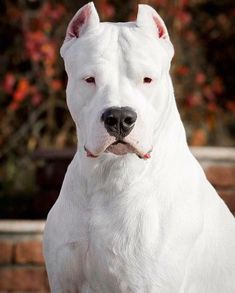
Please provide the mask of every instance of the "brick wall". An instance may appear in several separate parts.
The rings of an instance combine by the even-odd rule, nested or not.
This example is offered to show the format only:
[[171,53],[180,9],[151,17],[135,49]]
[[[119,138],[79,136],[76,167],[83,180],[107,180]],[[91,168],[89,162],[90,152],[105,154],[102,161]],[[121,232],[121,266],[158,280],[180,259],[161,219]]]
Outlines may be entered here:
[[[42,234],[44,225],[44,221],[0,221],[0,293],[13,292],[23,293],[30,292],[49,292],[47,279],[42,252]],[[231,211],[235,214],[235,149],[223,148],[192,148],[192,152],[200,162],[204,169],[208,178],[228,205]],[[71,151],[71,156],[67,153],[65,158],[69,161],[73,154]],[[53,164],[52,171],[50,176],[53,176]],[[65,169],[60,171],[65,173],[66,165]],[[55,174],[57,174],[55,169]]]
[[46,270],[44,266],[44,261],[42,253],[42,234],[44,226],[44,221],[0,221],[0,293],[13,292],[49,292]]
[[190,149],[197,159],[198,159],[204,170],[208,179],[226,203],[233,214],[235,215],[235,148],[226,148],[206,147],[202,148],[198,147],[195,147]]

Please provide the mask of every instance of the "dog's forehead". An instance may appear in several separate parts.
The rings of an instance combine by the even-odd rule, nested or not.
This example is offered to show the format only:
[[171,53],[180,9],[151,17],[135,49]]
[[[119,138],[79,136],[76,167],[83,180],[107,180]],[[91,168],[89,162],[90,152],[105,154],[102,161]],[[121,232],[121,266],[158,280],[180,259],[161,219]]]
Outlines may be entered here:
[[105,61],[105,62],[112,61],[118,58],[128,63],[146,60],[148,60],[150,64],[154,60],[157,62],[161,62],[163,51],[162,53],[162,48],[157,39],[137,27],[134,22],[129,22],[125,23],[100,23],[99,29],[86,35],[75,41],[70,51],[69,57],[72,61],[76,60],[82,62],[86,65],[99,63]]

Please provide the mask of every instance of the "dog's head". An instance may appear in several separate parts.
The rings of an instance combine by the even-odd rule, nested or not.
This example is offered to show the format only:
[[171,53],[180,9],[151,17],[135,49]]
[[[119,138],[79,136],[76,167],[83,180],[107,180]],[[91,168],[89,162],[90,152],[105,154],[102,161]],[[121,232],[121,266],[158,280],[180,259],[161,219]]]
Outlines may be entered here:
[[77,12],[68,26],[65,40],[61,50],[61,54],[65,61],[65,67],[68,75],[67,96],[68,107],[76,124],[79,140],[89,157],[96,157],[106,152],[121,155],[129,153],[135,153],[141,158],[149,158],[153,147],[154,135],[161,123],[169,103],[169,90],[171,90],[169,74],[170,64],[174,51],[164,22],[154,9],[147,5],[140,5],[136,22],[120,23],[100,23],[98,15],[93,3],[88,3]]

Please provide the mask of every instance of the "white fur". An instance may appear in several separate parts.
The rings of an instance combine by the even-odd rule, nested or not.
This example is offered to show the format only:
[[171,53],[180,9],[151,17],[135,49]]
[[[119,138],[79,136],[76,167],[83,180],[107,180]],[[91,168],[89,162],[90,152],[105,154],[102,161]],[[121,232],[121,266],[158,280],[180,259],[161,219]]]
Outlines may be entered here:
[[[153,9],[145,5],[140,6],[137,22],[120,24],[110,23],[100,23],[93,4],[89,3],[85,8],[91,9],[86,24],[81,31],[82,35],[77,38],[67,39],[61,49],[68,75],[67,98],[68,106],[76,125],[78,136],[78,149],[67,171],[59,197],[48,216],[44,238],[44,250],[51,289],[52,293],[95,293],[143,292],[150,293],[235,293],[235,222],[233,216],[207,180],[200,166],[191,154],[186,143],[185,132],[176,107],[169,71],[173,49],[164,24],[164,37],[159,38],[157,34],[158,29],[151,16],[157,15],[159,23],[163,22]],[[147,160],[140,159],[134,154],[119,156],[104,152],[106,147],[115,140],[106,131],[100,118],[103,111],[110,106],[131,106],[137,113],[136,125],[126,140],[137,148],[139,153],[144,154],[152,149],[151,158]],[[83,79],[90,76],[95,76],[97,84],[88,84]],[[84,146],[99,157],[95,158],[87,158]],[[144,76],[153,78],[153,83],[143,84]]]

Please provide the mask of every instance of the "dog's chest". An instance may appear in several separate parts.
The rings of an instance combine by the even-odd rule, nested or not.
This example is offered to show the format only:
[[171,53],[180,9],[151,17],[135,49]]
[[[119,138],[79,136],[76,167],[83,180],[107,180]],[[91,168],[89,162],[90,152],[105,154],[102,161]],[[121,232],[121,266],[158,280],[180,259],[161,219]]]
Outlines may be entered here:
[[[79,210],[70,204],[69,212],[64,221],[70,219],[66,225],[66,234],[63,248],[57,257],[61,259],[59,267],[61,272],[60,276],[64,281],[68,278],[72,278],[72,283],[79,289],[84,281],[95,292],[151,292],[175,292],[182,282],[186,260],[191,244],[187,246],[183,244],[188,242],[189,230],[185,234],[185,225],[190,226],[187,221],[179,220],[180,210],[169,217],[167,209],[164,205],[159,203],[160,200],[157,189],[147,183],[139,185],[135,184],[134,189],[125,194],[104,190],[96,190],[80,198]],[[174,226],[177,218],[177,230]],[[72,245],[68,246],[69,241]]]
[[[138,292],[138,290],[151,292],[151,282],[147,281],[149,277],[156,269],[156,248],[158,245],[157,235],[159,230],[157,216],[150,213],[145,215],[145,209],[136,206],[134,210],[130,208],[125,211],[124,207],[114,204],[106,206],[97,204],[96,208],[91,213],[88,234],[88,247],[84,269],[84,273],[89,283],[91,283],[93,288],[99,288],[100,292],[110,292],[114,290],[116,292]],[[149,223],[155,223],[154,227]]]
[[[96,202],[96,206],[90,210],[89,223],[87,227],[87,252],[84,261],[83,273],[88,283],[99,292],[158,292],[158,288],[167,287],[171,287],[167,274],[167,270],[174,266],[174,264],[166,263],[163,256],[165,254],[163,246],[164,241],[159,219],[160,214],[158,210],[157,205],[152,198],[145,198],[145,202],[135,197],[135,200],[127,199],[123,202],[116,203],[112,201],[112,203]],[[179,270],[175,270],[174,283],[176,287],[176,281],[181,273]]]

